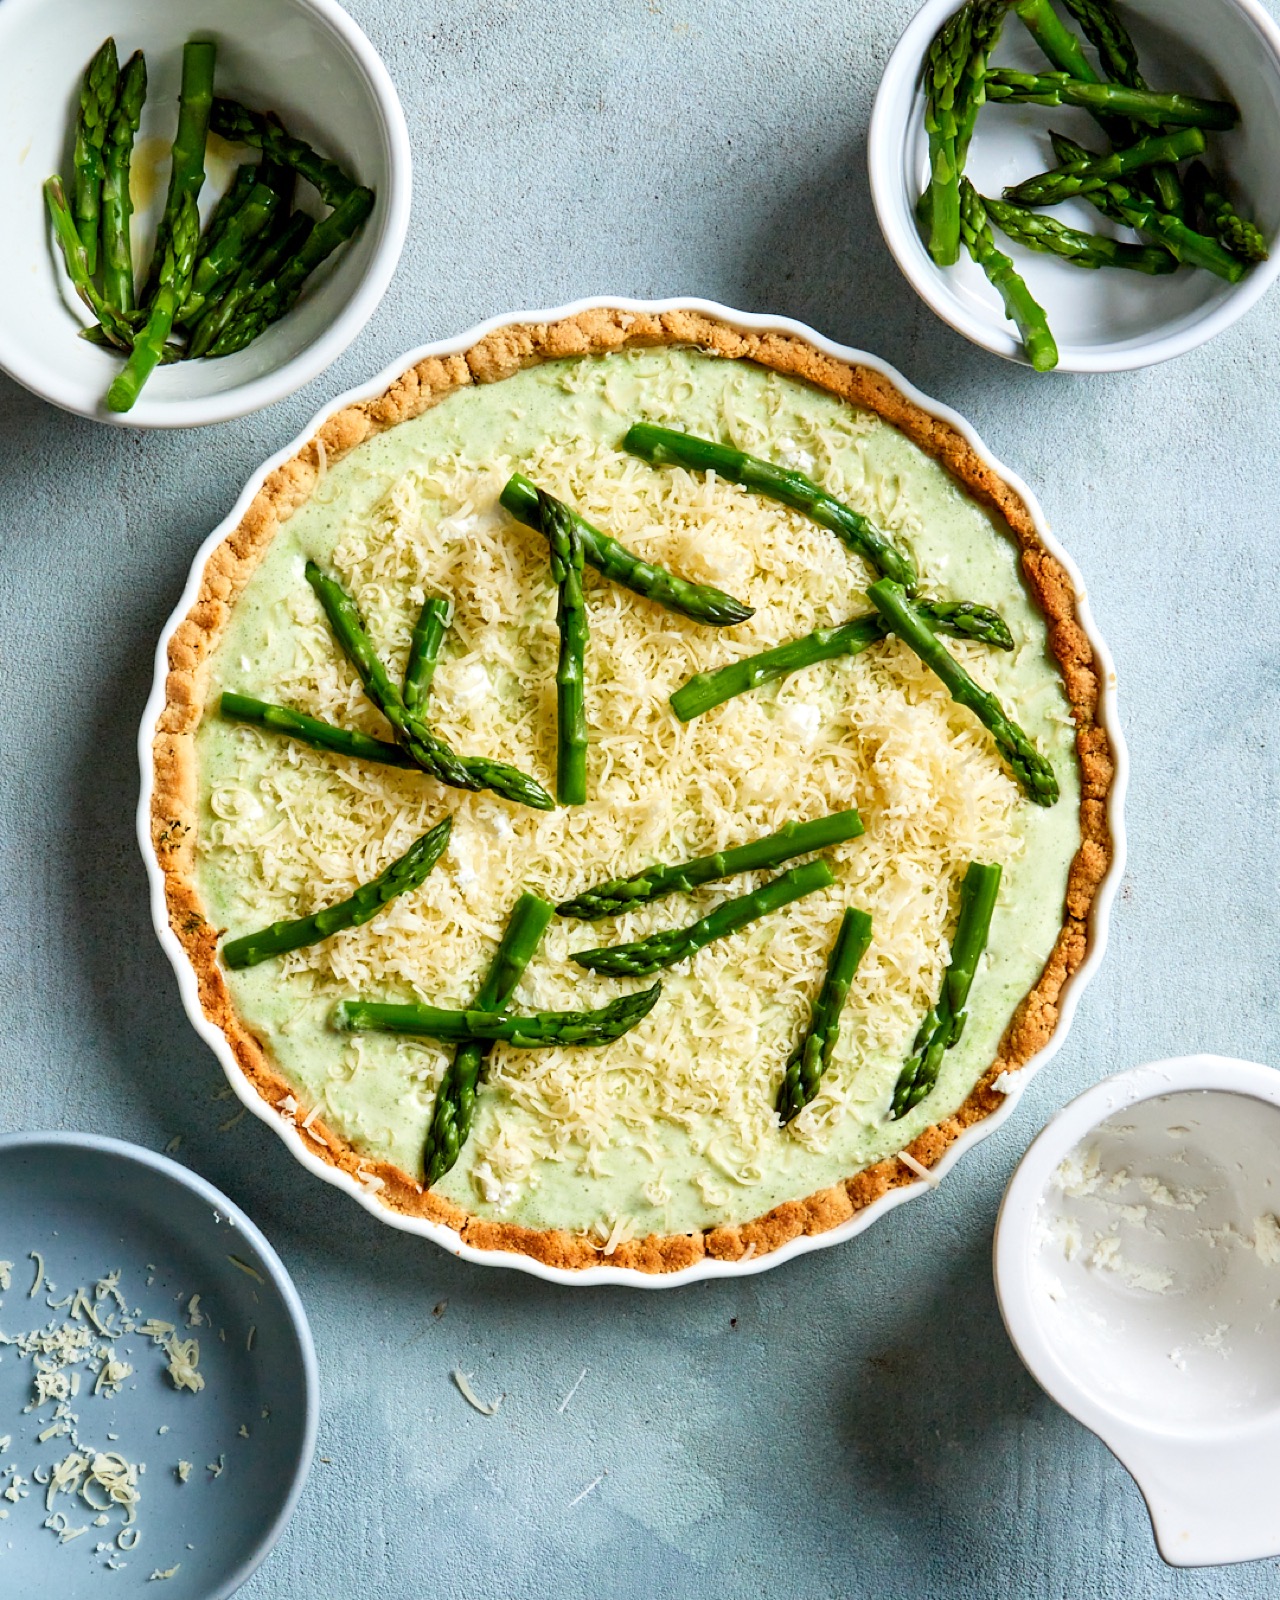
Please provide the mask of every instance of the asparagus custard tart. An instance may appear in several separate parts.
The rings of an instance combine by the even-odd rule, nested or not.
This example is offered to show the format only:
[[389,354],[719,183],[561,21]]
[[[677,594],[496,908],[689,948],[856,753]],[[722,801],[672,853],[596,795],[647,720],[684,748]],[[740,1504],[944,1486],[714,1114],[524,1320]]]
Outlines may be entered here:
[[854,1230],[891,1191],[926,1178],[950,1144],[993,1114],[1070,1010],[1070,985],[1096,954],[1117,844],[1109,821],[1117,768],[1104,667],[1067,568],[1047,546],[1023,497],[955,423],[927,408],[885,369],[798,328],[696,307],[609,305],[489,328],[336,411],[259,484],[201,558],[171,630],[145,737],[151,767],[144,819],[163,897],[163,934],[238,1089],[306,1158],[388,1217],[464,1252],[555,1271],[694,1275]]

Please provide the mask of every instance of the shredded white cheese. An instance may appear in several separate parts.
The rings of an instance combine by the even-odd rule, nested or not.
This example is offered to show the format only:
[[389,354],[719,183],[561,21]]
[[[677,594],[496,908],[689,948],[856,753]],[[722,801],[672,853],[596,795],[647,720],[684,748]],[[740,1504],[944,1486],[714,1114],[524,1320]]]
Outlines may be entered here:
[[506,1395],[499,1395],[491,1402],[482,1401],[471,1386],[470,1376],[455,1368],[451,1375],[455,1384],[463,1396],[472,1407],[487,1418],[496,1415]]

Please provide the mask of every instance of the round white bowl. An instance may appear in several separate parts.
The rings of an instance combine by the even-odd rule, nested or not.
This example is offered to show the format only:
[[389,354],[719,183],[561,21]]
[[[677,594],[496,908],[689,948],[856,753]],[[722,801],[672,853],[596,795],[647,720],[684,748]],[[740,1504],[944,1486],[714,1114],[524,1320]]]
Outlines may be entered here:
[[[1208,1565],[1280,1555],[1280,1519],[1273,1496],[1280,1458],[1280,1074],[1269,1067],[1208,1055],[1152,1063],[1102,1081],[1063,1109],[1032,1143],[1009,1183],[996,1225],[994,1265],[999,1302],[1009,1336],[1030,1372],[1051,1397],[1103,1440],[1134,1477],[1146,1499],[1161,1555],[1174,1566]],[[1054,1176],[1075,1151],[1065,1183]]]
[[[182,1001],[193,1027],[215,1052],[239,1100],[280,1136],[293,1156],[312,1173],[349,1194],[381,1222],[434,1241],[456,1256],[486,1266],[506,1266],[567,1286],[625,1285],[660,1290],[702,1279],[754,1275],[803,1254],[845,1242],[901,1203],[930,1193],[967,1150],[998,1128],[1012,1112],[1027,1082],[1061,1048],[1081,995],[1100,964],[1105,949],[1110,911],[1123,874],[1125,851],[1123,807],[1128,775],[1127,753],[1118,718],[1113,660],[1093,621],[1083,578],[1050,530],[1027,485],[994,457],[962,416],[919,392],[882,359],[834,342],[793,319],[739,312],[705,300],[677,298],[656,302],[594,297],[557,308],[502,315],[449,339],[411,350],[364,384],[336,398],[313,418],[301,434],[253,473],[233,508],[196,553],[187,586],[157,644],[154,681],[138,735],[141,786],[137,819],[138,837],[150,884],[152,917],[159,940],[175,971]],[[1045,548],[1063,564],[1075,589],[1079,618],[1094,652],[1102,687],[1099,715],[1111,743],[1116,768],[1107,808],[1114,858],[1090,910],[1088,956],[1062,990],[1058,1025],[1045,1047],[1006,1082],[1002,1107],[955,1139],[927,1178],[894,1189],[838,1227],[816,1235],[799,1237],[773,1252],[731,1263],[708,1257],[681,1272],[649,1273],[606,1265],[571,1271],[546,1265],[520,1253],[475,1249],[444,1225],[391,1210],[346,1172],[310,1153],[292,1118],[282,1117],[265,1102],[243,1073],[225,1035],[203,1013],[196,973],[169,923],[164,878],[152,845],[153,742],[166,701],[169,641],[196,601],[208,557],[241,520],[265,479],[309,442],[330,416],[349,405],[377,398],[404,372],[425,360],[460,354],[494,331],[516,324],[550,324],[600,307],[638,313],[701,312],[743,329],[798,337],[829,356],[877,371],[914,404],[956,428],[986,465],[1014,489],[1028,507]]]
[[[270,405],[309,381],[339,356],[366,323],[390,283],[405,239],[411,198],[411,155],[404,116],[391,78],[363,33],[334,0],[193,0],[116,0],[107,8],[96,0],[6,0],[0,8],[0,211],[7,219],[4,251],[0,253],[0,366],[28,389],[62,408],[101,421],[136,427],[186,427],[226,420]],[[378,194],[374,210],[362,231],[319,268],[294,309],[245,349],[229,357],[180,363],[156,370],[131,412],[107,412],[102,398],[119,367],[118,358],[76,336],[91,318],[71,289],[48,226],[41,184],[55,171],[68,177],[79,77],[110,29],[123,59],[138,47],[146,54],[149,81],[135,168],[171,140],[176,123],[183,43],[193,35],[217,40],[216,91],[263,110],[277,110],[292,131],[339,160]],[[156,192],[139,214],[139,231],[150,240],[169,178],[167,156],[159,166]],[[213,157],[202,196],[205,216],[229,178],[229,166]]]
[[[1229,133],[1210,135],[1209,155],[1270,242],[1272,254],[1234,286],[1204,270],[1185,269],[1158,279],[1122,270],[1088,271],[1013,243],[996,229],[997,244],[1011,258],[1046,311],[1060,350],[1059,371],[1098,372],[1134,369],[1186,353],[1231,325],[1255,304],[1280,273],[1280,174],[1280,30],[1256,0],[1123,0],[1123,18],[1130,25],[1148,81],[1154,86],[1232,99],[1241,111],[1241,124]],[[922,63],[930,42],[959,0],[927,0],[893,51],[877,93],[870,125],[868,164],[873,201],[886,243],[911,285],[938,316],[973,342],[1002,357],[1026,363],[1021,345],[994,289],[962,248],[959,264],[940,269],[929,256],[913,211],[930,169],[923,121]],[[1056,163],[1046,131],[1053,127],[1096,149],[1104,147],[1098,126],[1079,110],[992,105],[980,113],[968,161],[968,173],[979,191],[990,195]],[[992,62],[1030,71],[1052,70],[1029,33],[1011,12]],[[1048,214],[1090,231],[1115,232],[1086,202],[1073,202]]]

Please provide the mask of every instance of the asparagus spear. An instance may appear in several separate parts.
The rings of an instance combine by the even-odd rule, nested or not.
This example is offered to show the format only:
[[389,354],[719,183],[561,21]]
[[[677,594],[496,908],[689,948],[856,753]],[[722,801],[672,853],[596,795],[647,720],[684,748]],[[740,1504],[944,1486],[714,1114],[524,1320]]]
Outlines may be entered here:
[[521,1049],[579,1045],[595,1047],[610,1043],[633,1028],[655,1005],[663,989],[660,982],[649,988],[624,996],[597,1010],[574,1012],[542,1012],[520,1017],[500,1010],[447,1010],[423,1004],[400,1004],[358,999],[339,1002],[334,1011],[333,1023],[340,1031],[381,1031],[433,1038],[442,1042],[464,1044],[474,1040],[504,1042]]
[[197,256],[197,266],[204,258],[210,249],[220,242],[231,219],[243,204],[254,187],[262,178],[261,168],[244,162],[236,168],[232,182],[216,202],[205,226]]
[[987,942],[1002,873],[1000,865],[970,864],[962,884],[959,916],[941,994],[936,1005],[927,1012],[916,1037],[912,1051],[895,1086],[890,1115],[894,1121],[902,1117],[927,1096],[936,1085],[944,1053],[959,1040],[968,1014],[964,1010],[980,958]]
[[254,933],[240,937],[223,945],[222,956],[225,965],[234,970],[250,967],[278,955],[325,940],[340,931],[365,924],[395,898],[422,885],[448,844],[453,818],[448,815],[374,878],[356,889],[350,897],[303,918],[277,922]]
[[585,968],[618,976],[646,976],[689,957],[707,945],[808,894],[829,887],[836,879],[824,861],[812,861],[783,873],[745,895],[724,902],[707,915],[685,928],[662,930],[635,942],[574,952],[572,959]]
[[274,276],[261,281],[249,296],[238,316],[206,350],[210,356],[224,356],[244,347],[287,313],[296,302],[307,278],[336,249],[359,231],[373,208],[375,197],[373,189],[357,187],[350,190],[334,210],[309,230],[294,254],[285,256]]
[[865,912],[848,907],[844,913],[836,940],[828,960],[824,981],[812,1011],[809,1029],[787,1061],[776,1101],[777,1115],[785,1126],[817,1095],[822,1076],[829,1067],[839,1035],[841,1015],[852,980],[871,940],[872,920]]
[[284,202],[280,189],[269,181],[258,181],[252,185],[240,204],[220,224],[217,236],[205,251],[195,267],[190,290],[177,319],[184,324],[193,321],[222,284],[229,284],[239,271],[251,244],[273,226]]
[[114,38],[108,37],[92,57],[81,81],[73,153],[72,214],[91,278],[97,271],[100,239],[101,200],[104,175],[104,150],[119,89],[118,59]]
[[1238,110],[1231,103],[1175,93],[1158,93],[1113,83],[1098,83],[1071,78],[1067,73],[1032,74],[1006,69],[989,71],[986,80],[986,98],[993,103],[1033,103],[1049,107],[1074,106],[1096,113],[1122,116],[1157,127],[1167,124],[1190,125],[1217,130],[1231,129],[1239,120]]
[[1131,37],[1112,7],[1104,0],[1064,0],[1065,7],[1077,20],[1088,38],[1098,51],[1105,72],[1119,84],[1144,87],[1139,70],[1137,52]]
[[771,870],[800,855],[818,851],[861,835],[865,829],[856,809],[850,809],[805,822],[789,822],[776,832],[749,843],[674,865],[654,865],[628,877],[610,880],[556,906],[558,916],[593,921],[620,914],[675,892],[687,892],[703,884],[750,871]]
[[124,367],[107,390],[106,405],[110,410],[121,413],[131,410],[149,376],[161,362],[177,311],[189,287],[199,235],[199,216],[194,194],[184,193],[177,217],[166,236],[160,270],[145,326],[135,334],[132,350]]
[[224,692],[220,701],[221,714],[231,720],[247,723],[297,740],[310,746],[336,754],[409,770],[420,770],[413,758],[397,744],[381,740],[361,732],[341,728],[296,711],[232,692]]
[[204,160],[210,109],[212,104],[216,46],[210,41],[192,39],[184,46],[177,132],[173,144],[170,178],[165,209],[159,223],[144,302],[148,302],[159,292],[168,254],[168,246],[184,215],[186,200],[196,203],[205,178]]
[[836,534],[849,548],[866,559],[880,573],[913,590],[917,576],[909,556],[896,548],[886,535],[861,514],[832,497],[800,472],[780,467],[739,450],[700,437],[646,423],[636,423],[629,429],[622,442],[624,449],[656,466],[671,465],[694,471],[713,471],[719,476],[784,504]]
[[106,302],[96,287],[89,271],[87,254],[79,234],[60,177],[54,176],[45,181],[43,189],[47,209],[69,277],[78,294],[98,318],[104,334],[116,348],[127,349],[132,347],[133,329],[115,309]]
[[226,289],[212,304],[206,304],[191,330],[189,356],[196,357],[207,355],[214,344],[235,327],[241,314],[259,287],[271,279],[284,261],[290,259],[308,239],[315,226],[313,220],[304,213],[294,212],[253,252]]
[[1011,0],[970,0],[970,45],[956,101],[957,133],[955,143],[957,175],[964,171],[970,144],[978,115],[985,101],[989,56],[999,39]]
[[130,230],[133,207],[130,192],[131,160],[148,82],[143,52],[136,51],[120,73],[118,95],[102,150],[103,172],[101,209],[104,298],[120,312],[132,312],[135,302],[135,285]]
[[1201,211],[1224,248],[1245,262],[1253,263],[1267,259],[1269,254],[1265,237],[1256,225],[1239,214],[1225,195],[1217,187],[1203,163],[1195,162],[1188,172],[1189,191],[1194,204]]
[[[593,527],[576,513],[571,511],[582,545],[584,561],[610,580],[668,609],[711,626],[733,626],[753,616],[753,609],[712,586],[691,582],[639,557],[616,540]],[[515,519],[546,535],[541,519],[543,502],[551,498],[519,472],[511,477],[500,495],[500,503]]]
[[928,138],[930,158],[930,181],[924,208],[929,228],[928,246],[934,261],[943,266],[953,264],[959,257],[958,178],[961,170],[956,147],[960,129],[956,107],[971,43],[971,13],[965,5],[944,23],[929,47],[924,64],[925,105],[924,124]]
[[1050,62],[1077,80],[1097,82],[1098,76],[1085,54],[1080,40],[1060,19],[1049,0],[1015,0],[1013,9],[1035,39]]
[[[1180,217],[1160,210],[1152,198],[1122,183],[1112,182],[1102,188],[1088,193],[1085,197],[1100,213],[1112,220],[1146,234],[1160,243],[1179,261],[1190,266],[1202,267],[1232,282],[1240,281],[1245,269],[1244,263],[1234,257],[1215,240],[1194,230]],[[1056,155],[1062,163],[1091,158],[1092,153],[1060,133],[1050,131],[1050,138]]]
[[1120,242],[1107,236],[1089,233],[1065,225],[1042,213],[984,197],[982,202],[990,218],[1008,237],[1028,248],[1053,254],[1082,268],[1095,269],[1106,266],[1129,269],[1151,275],[1163,275],[1176,271],[1178,262],[1168,249],[1158,246],[1137,246]]
[[303,141],[290,135],[277,118],[252,111],[234,100],[218,97],[213,101],[210,124],[213,131],[230,142],[248,144],[263,151],[264,155],[290,168],[316,188],[325,204],[333,209],[356,187],[355,181],[339,164],[323,157]]
[[554,801],[536,782],[510,765],[480,757],[461,758],[418,717],[409,711],[373,647],[353,600],[334,579],[325,574],[313,561],[306,562],[306,575],[322,606],[342,650],[355,669],[371,701],[391,724],[398,742],[422,770],[451,786],[473,791],[488,789],[518,803],[545,810],[554,808]]
[[1024,731],[1009,718],[995,693],[982,690],[943,645],[900,587],[884,578],[870,587],[867,594],[896,635],[937,675],[957,703],[970,709],[991,733],[997,745],[1028,797],[1037,804],[1051,806],[1059,797],[1059,785],[1049,762],[1035,747]]
[[961,179],[961,230],[968,251],[1000,295],[1008,318],[1016,325],[1029,361],[1036,371],[1049,371],[1058,364],[1058,350],[1043,309],[1034,298],[1010,259],[997,249],[983,203],[967,179]]
[[1187,127],[1170,134],[1150,134],[1129,147],[1087,161],[1072,163],[1032,177],[1004,190],[1004,198],[1016,204],[1042,206],[1054,205],[1077,195],[1088,196],[1110,182],[1156,162],[1174,162],[1203,152],[1205,144],[1204,134],[1199,128]]
[[439,653],[448,624],[450,602],[440,597],[429,597],[424,603],[412,633],[402,693],[406,710],[416,711],[425,706],[430,693]]
[[557,801],[565,805],[583,805],[587,799],[586,762],[588,741],[584,697],[585,654],[588,641],[588,626],[582,584],[584,561],[583,544],[575,518],[561,502],[539,490],[539,522],[550,543],[551,569],[558,588],[557,622],[560,642],[557,670]]
[[[461,1044],[443,1075],[437,1094],[424,1151],[425,1186],[431,1188],[454,1166],[473,1124],[477,1087],[482,1077],[491,1046],[478,1039]],[[506,1005],[537,948],[552,914],[551,906],[534,894],[526,893],[519,897],[495,955],[474,1001],[476,1011],[499,1011]]]
[[[687,722],[731,698],[821,661],[857,655],[885,637],[889,630],[880,615],[870,612],[838,627],[818,630],[724,666],[691,676],[671,697],[671,707],[681,722]],[[916,600],[917,607],[937,632],[973,639],[1003,650],[1012,650],[1015,643],[1003,619],[994,610],[965,601],[951,602]]]

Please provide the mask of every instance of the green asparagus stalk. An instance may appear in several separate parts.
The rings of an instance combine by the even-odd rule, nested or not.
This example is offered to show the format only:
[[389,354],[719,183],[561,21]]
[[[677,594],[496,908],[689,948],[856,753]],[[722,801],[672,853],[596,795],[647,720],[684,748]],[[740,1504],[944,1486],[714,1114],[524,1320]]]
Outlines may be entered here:
[[1236,107],[1231,103],[1175,93],[1159,93],[1112,83],[1098,83],[1075,79],[1064,73],[1029,74],[1008,69],[989,71],[986,80],[986,97],[990,102],[1014,104],[1031,103],[1050,107],[1073,106],[1103,115],[1121,116],[1156,127],[1166,124],[1221,130],[1233,128],[1240,118]]
[[243,348],[289,311],[296,302],[308,277],[337,248],[356,234],[367,219],[375,202],[374,190],[357,186],[350,190],[334,210],[311,228],[294,254],[285,257],[274,276],[261,282],[248,298],[237,317],[206,350],[210,356],[224,356]]
[[205,178],[204,162],[210,111],[212,105],[216,47],[213,42],[195,39],[184,45],[177,131],[173,142],[171,169],[165,209],[158,226],[148,285],[143,299],[146,304],[159,293],[167,259],[169,244],[184,216],[187,200],[196,203]]
[[451,747],[406,708],[400,692],[392,682],[371,643],[355,603],[336,580],[323,573],[314,562],[306,562],[306,576],[318,598],[338,642],[356,672],[369,698],[392,726],[398,742],[422,770],[448,785],[472,791],[488,789],[520,804],[543,810],[554,809],[554,801],[534,780],[505,763],[478,757],[459,758]]
[[829,1067],[840,1033],[840,1019],[851,983],[872,936],[872,920],[865,912],[852,908],[846,908],[828,963],[823,984],[813,1008],[808,1030],[786,1063],[776,1102],[777,1114],[784,1125],[792,1121],[816,1096],[823,1075]]
[[688,958],[717,939],[732,934],[753,921],[815,891],[829,887],[836,879],[824,861],[812,861],[783,873],[745,895],[724,902],[707,915],[687,927],[659,931],[639,941],[575,952],[572,959],[585,968],[617,976],[646,976]]
[[464,1044],[473,1040],[503,1042],[522,1049],[579,1045],[593,1047],[605,1045],[625,1034],[647,1015],[662,994],[661,982],[651,987],[620,998],[599,1009],[576,1012],[542,1012],[520,1017],[500,1010],[447,1010],[423,1004],[378,1002],[361,998],[339,1002],[333,1014],[334,1025],[341,1031],[381,1031],[432,1038],[442,1042]]
[[1195,162],[1188,172],[1188,191],[1195,205],[1204,216],[1222,246],[1243,261],[1253,263],[1267,259],[1269,253],[1265,237],[1256,225],[1239,214],[1225,195],[1217,187],[1203,163]]
[[[821,661],[857,655],[884,638],[890,630],[877,613],[868,613],[836,628],[818,630],[740,660],[692,676],[670,698],[671,707],[681,722],[689,721],[732,698]],[[1014,641],[1005,621],[995,611],[971,602],[916,601],[916,606],[937,632],[975,640],[1003,650],[1013,650]]]
[[1000,295],[1008,318],[1017,326],[1028,360],[1037,372],[1052,370],[1058,363],[1058,350],[1043,309],[1034,298],[1010,259],[997,249],[982,200],[967,179],[961,179],[961,232],[968,251]]
[[185,324],[193,321],[222,285],[229,284],[239,271],[253,242],[273,226],[284,202],[280,190],[269,181],[259,181],[252,186],[242,202],[223,222],[216,238],[196,265],[190,290],[179,314],[179,321]]
[[276,956],[326,940],[340,931],[365,924],[395,898],[420,886],[434,867],[451,837],[452,817],[447,816],[374,878],[357,888],[350,897],[303,918],[277,922],[254,933],[232,940],[223,946],[222,959],[232,971],[250,967]]
[[1175,162],[1203,152],[1205,145],[1204,133],[1198,128],[1187,127],[1170,134],[1151,134],[1125,149],[1116,150],[1105,156],[1053,169],[1005,189],[1003,198],[1016,204],[1039,206],[1051,206],[1078,195],[1088,196],[1112,181],[1157,162]]
[[112,411],[123,413],[131,409],[155,367],[161,363],[178,308],[189,288],[199,236],[199,215],[194,194],[186,193],[182,198],[179,212],[167,234],[161,266],[145,325],[134,337],[132,350],[123,370],[114,379],[107,392],[106,405]]
[[[612,581],[667,609],[712,626],[732,626],[751,618],[754,609],[711,586],[691,582],[645,560],[571,511],[582,546],[584,561]],[[500,495],[500,503],[517,520],[546,535],[541,519],[543,501],[550,498],[521,473],[511,476]]]
[[915,1039],[913,1050],[896,1083],[890,1114],[893,1120],[900,1119],[931,1093],[936,1084],[945,1052],[958,1042],[967,1019],[966,1006],[978,964],[987,943],[1002,872],[1001,866],[971,863],[962,882],[959,917],[940,999],[926,1014]]
[[1049,0],[1016,0],[1013,9],[1035,39],[1049,61],[1079,81],[1098,82],[1098,76],[1085,54],[1080,40],[1060,19]]
[[407,770],[421,770],[411,756],[397,744],[378,739],[365,733],[341,728],[291,709],[228,691],[221,696],[220,711],[224,717],[292,738],[309,746],[332,753]]
[[624,449],[656,466],[671,465],[694,471],[713,471],[719,476],[788,506],[837,535],[852,550],[866,559],[877,571],[912,590],[917,576],[909,556],[895,547],[886,535],[861,514],[832,497],[800,472],[780,467],[739,450],[700,437],[646,423],[636,423],[629,429],[622,442]]
[[[425,1186],[431,1188],[454,1166],[473,1124],[477,1087],[482,1078],[491,1047],[490,1043],[473,1039],[459,1046],[439,1085],[426,1141],[424,1156]],[[499,1011],[506,1006],[536,950],[552,915],[552,906],[535,895],[527,892],[519,897],[495,955],[475,999],[474,1009],[487,1012]]]
[[79,234],[60,178],[55,176],[46,180],[43,189],[47,209],[69,278],[80,297],[98,318],[105,337],[118,349],[132,348],[133,328],[100,294],[89,271],[87,254]]
[[1144,87],[1139,70],[1138,55],[1131,37],[1111,5],[1104,0],[1064,0],[1065,7],[1080,25],[1086,36],[1098,51],[1104,70],[1110,78],[1122,85]]
[[1035,747],[1024,731],[1009,718],[995,693],[982,690],[941,642],[901,587],[884,578],[869,588],[868,595],[895,634],[937,675],[957,703],[969,709],[987,727],[1017,780],[1033,803],[1048,806],[1059,799],[1059,785],[1049,762]]
[[131,160],[147,88],[146,62],[141,51],[136,51],[120,73],[118,95],[102,150],[103,172],[101,211],[104,298],[122,314],[134,310],[135,285],[130,226],[133,208],[130,191]]
[[220,242],[231,219],[243,204],[254,187],[261,180],[262,170],[257,166],[246,163],[237,166],[230,184],[214,205],[204,229],[197,255],[197,267],[212,248]]
[[674,865],[653,865],[627,877],[608,881],[556,906],[558,916],[583,920],[596,920],[620,914],[676,892],[687,892],[699,886],[750,871],[771,870],[799,856],[819,851],[861,835],[865,831],[857,809],[850,809],[805,822],[789,822],[774,833],[742,845]]
[[337,163],[322,157],[305,142],[290,135],[277,118],[252,111],[234,100],[218,97],[213,102],[210,120],[211,129],[229,142],[247,144],[261,150],[265,156],[289,167],[314,186],[327,206],[336,208],[356,186],[355,180]]
[[585,657],[589,634],[583,587],[584,551],[576,520],[565,505],[539,490],[539,522],[549,541],[552,573],[558,589],[557,625],[560,639],[557,672],[557,801],[564,805],[584,805],[587,797],[586,765],[588,740],[585,710]]
[[447,629],[450,609],[448,601],[440,597],[427,597],[412,633],[402,693],[405,708],[412,712],[425,708],[430,692],[441,646]]
[[926,53],[924,68],[925,103],[924,124],[928,138],[930,161],[930,181],[924,208],[929,227],[928,246],[934,261],[941,266],[954,264],[959,255],[958,181],[961,169],[956,146],[960,128],[957,106],[971,43],[971,12],[965,5],[945,21]]
[[1137,246],[1120,242],[1108,236],[1089,233],[1065,225],[1042,213],[984,197],[983,204],[991,220],[1010,238],[1028,248],[1053,254],[1083,268],[1117,267],[1152,275],[1164,275],[1176,271],[1178,262],[1168,249],[1158,246]]
[[114,38],[108,37],[92,57],[81,81],[73,153],[73,180],[71,210],[91,277],[97,272],[99,258],[102,190],[105,172],[104,151],[119,90],[118,58]]
[[[1141,91],[1149,87],[1139,68],[1137,52],[1132,40],[1109,0],[1066,0],[1067,8],[1080,23],[1087,37],[1098,51],[1107,75],[1121,85]],[[1184,211],[1184,194],[1174,162],[1160,162],[1147,169],[1144,187],[1149,186],[1164,212],[1181,217]],[[1131,142],[1120,136],[1114,122],[1099,118],[1115,145]],[[1134,136],[1141,131],[1133,127]]]
[[957,172],[963,173],[978,114],[985,103],[989,56],[998,42],[1010,4],[1010,0],[970,0],[970,46],[956,102],[957,130],[955,145]]
[[[1232,282],[1240,281],[1246,266],[1215,240],[1192,229],[1181,217],[1160,210],[1153,199],[1128,185],[1112,182],[1099,189],[1090,191],[1085,197],[1100,213],[1112,220],[1140,232],[1157,241],[1183,264],[1206,269]],[[1050,131],[1050,137],[1056,156],[1063,162],[1090,158],[1093,154],[1060,133]]]
[[206,304],[191,330],[189,356],[196,357],[206,355],[217,342],[236,328],[241,314],[259,288],[271,280],[284,262],[292,258],[305,243],[316,225],[305,213],[294,212],[254,251],[222,294],[212,303]]

